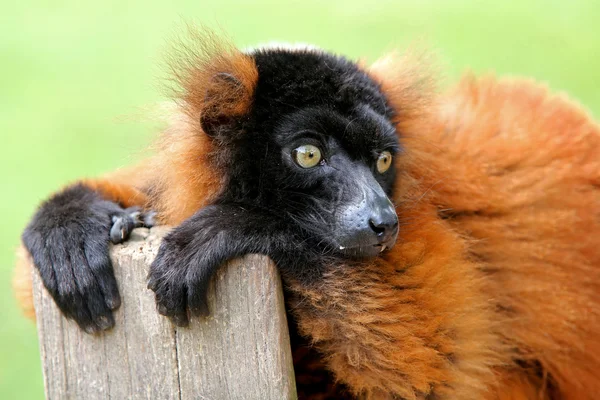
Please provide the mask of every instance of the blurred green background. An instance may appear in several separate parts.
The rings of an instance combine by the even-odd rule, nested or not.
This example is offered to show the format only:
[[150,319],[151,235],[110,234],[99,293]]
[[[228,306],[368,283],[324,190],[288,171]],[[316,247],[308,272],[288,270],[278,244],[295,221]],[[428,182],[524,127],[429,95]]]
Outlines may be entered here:
[[388,50],[406,47],[416,41],[425,45],[437,55],[444,85],[450,85],[464,70],[536,77],[557,91],[565,91],[585,105],[595,115],[600,117],[600,0],[542,1],[390,0],[284,1],[140,1],[30,0],[4,2],[0,19],[0,182],[1,186],[0,277],[0,399],[43,399],[43,387],[35,326],[20,316],[10,288],[14,252],[21,231],[39,202],[66,182],[82,176],[92,176],[131,162],[156,132],[157,125],[141,117],[145,109],[162,99],[159,78],[165,76],[159,67],[170,38],[182,30],[182,21],[190,21],[223,28],[241,47],[274,40],[308,42],[355,58],[363,57],[370,61]]

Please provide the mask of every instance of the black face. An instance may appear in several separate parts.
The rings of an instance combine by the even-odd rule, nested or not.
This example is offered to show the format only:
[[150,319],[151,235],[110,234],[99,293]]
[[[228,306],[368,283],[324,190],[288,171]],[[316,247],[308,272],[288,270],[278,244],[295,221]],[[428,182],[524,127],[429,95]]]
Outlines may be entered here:
[[399,149],[396,131],[390,120],[392,111],[376,83],[354,64],[342,58],[316,52],[299,52],[280,50],[264,50],[253,54],[259,73],[251,114],[236,126],[240,133],[229,147],[232,152],[228,188],[222,201],[245,202],[250,207],[267,208],[274,217],[281,218],[315,241],[323,252],[353,257],[373,256],[394,245],[398,231],[398,219],[390,199],[395,175],[393,159]]
[[[213,160],[225,174],[225,190],[213,203],[203,207],[171,231],[163,240],[148,275],[148,287],[155,292],[158,310],[178,325],[186,325],[190,315],[208,314],[207,294],[211,276],[225,261],[251,253],[268,255],[277,265],[285,279],[308,285],[318,282],[329,268],[340,261],[347,266],[347,257],[373,256],[395,244],[399,222],[389,198],[395,175],[393,159],[399,148],[395,130],[390,121],[392,112],[378,86],[354,64],[342,58],[317,52],[297,52],[271,50],[252,53],[259,74],[249,112],[241,117],[228,102],[239,101],[236,90],[251,90],[230,72],[216,73],[204,94],[206,108],[199,118],[203,132],[213,138],[216,149]],[[120,300],[108,253],[109,238],[115,242],[124,241],[135,225],[152,225],[151,213],[143,217],[135,208],[123,209],[83,183],[68,188],[42,205],[24,233],[23,240],[35,263],[45,284],[63,312],[91,332],[107,329],[113,325],[112,310],[119,306]],[[229,106],[219,110],[219,100]],[[245,92],[244,102],[252,94]]]

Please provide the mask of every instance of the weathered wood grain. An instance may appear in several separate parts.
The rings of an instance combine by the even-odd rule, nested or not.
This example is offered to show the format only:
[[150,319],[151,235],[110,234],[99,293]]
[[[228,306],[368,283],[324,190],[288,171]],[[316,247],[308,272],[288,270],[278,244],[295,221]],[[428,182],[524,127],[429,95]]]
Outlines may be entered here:
[[268,258],[252,255],[232,262],[220,269],[215,278],[209,299],[211,317],[193,319],[189,328],[176,328],[156,312],[153,295],[146,287],[147,270],[158,249],[166,228],[136,229],[128,242],[114,247],[111,255],[122,298],[122,306],[115,314],[116,328],[100,335],[89,335],[81,331],[74,322],[63,318],[34,271],[34,296],[46,394],[47,399],[261,399],[296,399],[295,384],[281,284],[277,271]]

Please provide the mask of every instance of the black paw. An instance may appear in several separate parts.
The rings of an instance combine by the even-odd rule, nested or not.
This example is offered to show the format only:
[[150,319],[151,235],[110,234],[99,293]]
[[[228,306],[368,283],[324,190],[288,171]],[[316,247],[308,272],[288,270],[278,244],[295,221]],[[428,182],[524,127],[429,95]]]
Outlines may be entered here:
[[[109,254],[109,241],[120,242],[127,238],[135,226],[153,222],[148,218],[147,222],[137,209],[124,209],[115,203],[103,200],[97,193],[83,185],[75,185],[56,195],[42,205],[24,232],[23,241],[31,255],[45,286],[54,299],[60,309],[66,316],[75,320],[82,329],[89,333],[93,333],[108,329],[114,326],[112,311],[120,307],[121,301]],[[115,241],[112,234],[114,230],[116,235],[120,239]]]
[[227,257],[219,251],[219,247],[215,242],[223,239],[216,233],[215,225],[206,225],[198,218],[192,218],[175,229],[164,238],[156,258],[150,268],[148,279],[148,288],[155,292],[158,313],[170,318],[175,325],[182,326],[188,326],[190,316],[209,316],[209,310],[207,300],[207,292],[210,280],[215,271]]
[[188,325],[190,316],[196,315],[205,316],[209,314],[207,296],[210,280],[218,268],[227,261],[251,253],[265,254],[271,257],[279,266],[288,266],[287,272],[308,264],[319,272],[320,264],[310,262],[311,249],[302,247],[282,222],[271,215],[252,210],[242,205],[228,204],[206,206],[168,234],[163,240],[156,258],[150,268],[148,279],[148,288],[155,292],[158,313],[169,317],[174,324],[184,326]]
[[131,207],[126,209],[121,213],[112,216],[112,227],[110,231],[110,241],[115,244],[121,243],[128,239],[133,229],[140,227],[145,227],[149,228],[154,226],[156,222],[156,212],[152,211],[146,212],[142,212],[141,207]]
[[211,274],[202,274],[203,267],[201,249],[195,249],[191,245],[180,247],[167,238],[163,240],[158,254],[150,269],[148,280],[148,288],[154,291],[158,313],[168,317],[176,326],[187,326],[189,322],[188,308],[191,315],[198,315],[205,316],[209,314],[206,295]]

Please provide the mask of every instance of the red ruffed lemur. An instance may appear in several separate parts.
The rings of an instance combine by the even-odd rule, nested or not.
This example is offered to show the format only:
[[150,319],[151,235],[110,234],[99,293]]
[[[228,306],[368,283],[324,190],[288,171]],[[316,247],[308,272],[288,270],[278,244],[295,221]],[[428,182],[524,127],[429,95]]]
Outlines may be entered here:
[[164,239],[148,276],[148,287],[155,293],[158,312],[184,327],[192,316],[207,314],[206,287],[215,270],[227,260],[249,253],[267,254],[279,267],[286,287],[299,396],[308,399],[347,398],[427,400],[596,399],[600,391],[600,128],[579,106],[529,81],[467,77],[445,95],[433,93],[428,75],[408,57],[386,57],[369,67],[320,50],[268,47],[243,52],[210,34],[197,34],[197,47],[187,46],[174,74],[181,87],[172,116],[154,155],[136,167],[70,185],[42,204],[22,235],[24,249],[16,281],[19,296],[31,308],[30,265],[34,265],[61,311],[90,334],[112,328],[120,299],[109,257],[109,244],[124,241],[135,226],[158,223],[175,226]]

